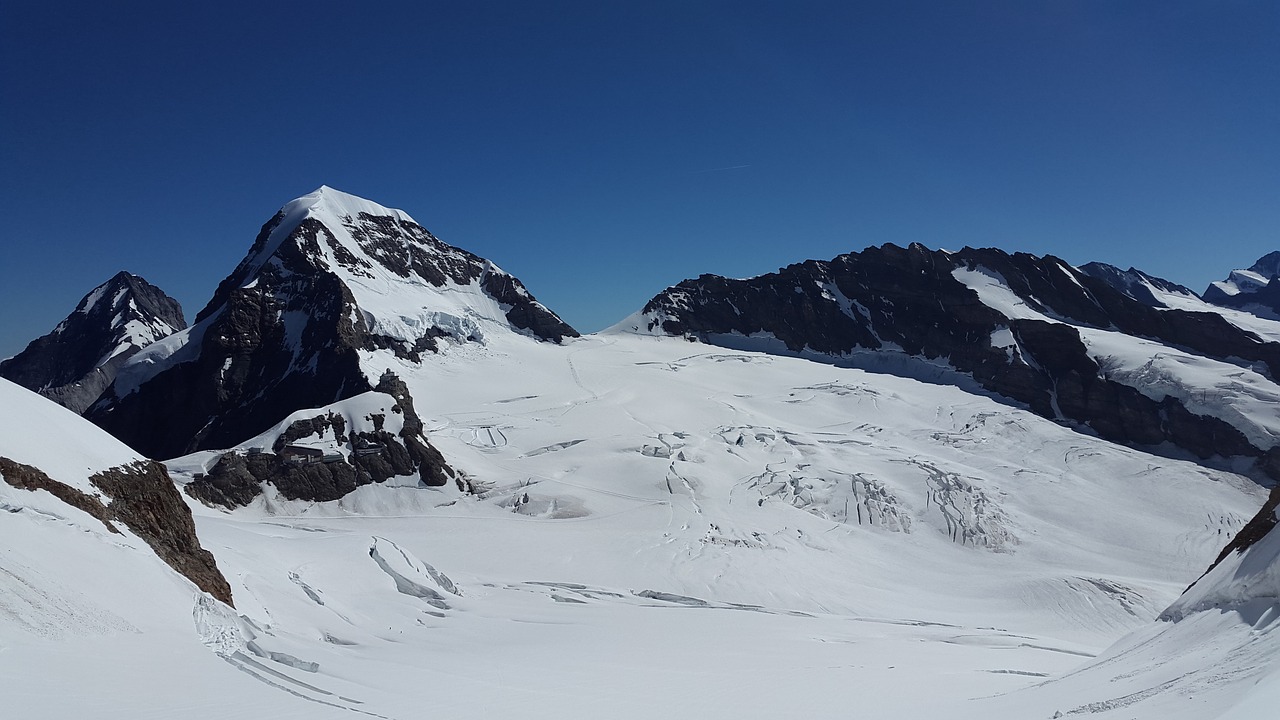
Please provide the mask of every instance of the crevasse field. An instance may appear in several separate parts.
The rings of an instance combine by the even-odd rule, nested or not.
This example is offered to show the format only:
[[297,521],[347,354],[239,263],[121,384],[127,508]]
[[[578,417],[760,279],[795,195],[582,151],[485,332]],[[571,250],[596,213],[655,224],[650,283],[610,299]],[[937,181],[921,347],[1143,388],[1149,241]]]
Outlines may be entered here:
[[[1173,621],[1156,621],[1262,503],[1263,491],[1245,477],[1111,445],[1007,405],[951,387],[862,370],[617,331],[554,346],[507,334],[448,348],[430,364],[401,364],[387,353],[365,357],[369,372],[392,368],[408,382],[431,440],[480,493],[392,483],[365,487],[333,503],[288,502],[269,494],[248,508],[228,513],[190,501],[200,536],[233,587],[235,610],[207,599],[128,534],[118,535],[46,494],[0,488],[0,670],[5,708],[23,718],[561,718],[972,717],[1258,718],[1280,698],[1280,681],[1269,667],[1271,618],[1202,603]],[[6,449],[17,460],[47,467],[55,457],[90,471],[132,457],[118,442],[66,411],[4,413]],[[215,457],[205,452],[168,463],[176,481],[185,483]],[[23,412],[45,401],[5,383],[5,405]],[[330,409],[358,413],[360,397]]]

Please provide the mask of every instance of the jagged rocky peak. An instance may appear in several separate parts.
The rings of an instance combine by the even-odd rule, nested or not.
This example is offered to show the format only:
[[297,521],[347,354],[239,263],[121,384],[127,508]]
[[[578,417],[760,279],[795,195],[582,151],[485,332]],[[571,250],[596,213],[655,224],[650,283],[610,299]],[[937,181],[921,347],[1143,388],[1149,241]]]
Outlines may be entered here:
[[113,380],[119,367],[142,348],[187,326],[180,304],[157,287],[138,276],[122,271],[88,293],[69,316],[50,333],[31,342],[24,351],[0,364],[1,376],[39,393],[78,413],[92,405]]
[[390,363],[419,364],[459,346],[483,346],[495,341],[559,343],[578,334],[535,299],[518,280],[483,258],[443,243],[405,213],[326,187],[286,204],[261,230],[245,258],[218,288],[191,328],[166,339],[132,358],[111,387],[85,415],[149,457],[172,458],[198,450],[229,448],[271,427],[294,411],[322,407],[373,390]]
[[1042,414],[1114,441],[1155,449],[1172,445],[1203,459],[1219,456],[1259,457],[1276,443],[1280,428],[1263,401],[1246,400],[1230,389],[1236,378],[1246,378],[1264,399],[1280,392],[1280,344],[1265,341],[1217,314],[1154,304],[1155,293],[1197,301],[1185,289],[1142,273],[1098,266],[1080,270],[1055,257],[970,248],[952,252],[888,244],[824,261],[810,260],[742,281],[707,274],[666,289],[614,330],[675,335],[714,344],[804,356],[820,361],[860,366],[950,383],[971,383]]
[[1266,254],[1247,269],[1232,270],[1226,280],[1211,283],[1203,294],[1204,300],[1214,304],[1248,311],[1271,319],[1280,318],[1280,282],[1275,282],[1280,273],[1280,250]]

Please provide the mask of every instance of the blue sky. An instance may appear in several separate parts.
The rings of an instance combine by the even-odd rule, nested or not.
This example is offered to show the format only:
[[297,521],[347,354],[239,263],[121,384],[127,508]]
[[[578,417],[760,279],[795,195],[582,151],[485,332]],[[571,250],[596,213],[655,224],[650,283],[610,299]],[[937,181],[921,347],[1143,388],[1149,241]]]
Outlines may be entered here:
[[701,2],[106,3],[9,0],[0,5],[0,208],[4,271],[0,292],[0,358],[51,329],[88,290],[123,268],[142,275],[181,301],[190,318],[199,310],[279,206],[324,184],[407,211],[442,239],[491,259],[524,280],[533,293],[579,329],[593,331],[625,317],[666,286],[704,272],[745,277],[886,242],[986,246],[1138,267],[1196,289],[1280,246],[1280,4],[1271,1]]

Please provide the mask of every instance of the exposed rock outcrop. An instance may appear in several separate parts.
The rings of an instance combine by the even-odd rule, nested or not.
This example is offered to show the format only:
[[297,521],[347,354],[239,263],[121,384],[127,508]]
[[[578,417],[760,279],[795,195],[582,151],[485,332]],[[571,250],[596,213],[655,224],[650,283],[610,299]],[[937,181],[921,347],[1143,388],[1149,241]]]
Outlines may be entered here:
[[89,478],[90,483],[110,500],[106,505],[98,498],[51,478],[38,468],[0,457],[0,475],[11,486],[32,491],[45,490],[70,505],[84,511],[102,522],[112,533],[119,532],[112,523],[119,522],[145,541],[160,558],[202,590],[230,605],[233,601],[229,585],[218,569],[214,557],[200,545],[190,510],[183,501],[164,467],[155,461],[142,460],[96,473]]
[[285,498],[321,502],[339,499],[359,486],[417,474],[421,486],[440,487],[456,476],[441,454],[424,439],[422,422],[414,410],[412,398],[403,382],[392,373],[386,372],[374,392],[386,397],[386,412],[369,413],[351,422],[338,411],[345,409],[344,403],[337,403],[325,412],[292,420],[276,436],[269,448],[255,448],[251,451],[238,450],[222,455],[209,471],[186,486],[188,494],[206,504],[232,508],[250,504],[269,483]]

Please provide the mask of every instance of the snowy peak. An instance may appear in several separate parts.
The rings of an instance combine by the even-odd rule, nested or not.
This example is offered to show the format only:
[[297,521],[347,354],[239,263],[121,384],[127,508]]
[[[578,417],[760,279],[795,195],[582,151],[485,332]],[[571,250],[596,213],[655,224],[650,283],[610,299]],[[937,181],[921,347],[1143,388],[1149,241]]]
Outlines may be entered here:
[[1247,311],[1266,318],[1277,319],[1280,315],[1280,283],[1275,282],[1280,273],[1280,250],[1265,255],[1247,269],[1232,270],[1226,280],[1211,283],[1203,295],[1205,301],[1218,305]]
[[520,282],[491,262],[439,240],[406,213],[324,186],[285,205],[262,229],[248,255],[218,289],[213,298],[197,318],[198,323],[225,305],[232,290],[251,286],[262,273],[280,274],[328,273],[335,276],[350,291],[372,334],[385,337],[385,343],[402,344],[411,348],[434,335],[451,337],[460,341],[482,338],[487,332],[512,330],[556,343],[579,334],[535,299]]
[[181,307],[178,302],[142,278],[122,271],[84,296],[73,312],[50,333],[32,342],[22,353],[0,364],[0,375],[46,396],[76,412],[81,412],[91,405],[112,381],[118,368],[130,357],[143,348],[186,327]]
[[427,364],[435,354],[484,347],[499,339],[516,343],[559,342],[579,334],[534,299],[521,282],[491,262],[439,240],[405,213],[324,186],[285,205],[263,226],[245,258],[221,284],[190,330],[173,336],[132,359],[108,394],[86,415],[148,456],[169,458],[202,449],[229,448],[269,428],[294,411],[323,407],[374,389],[388,368]]

